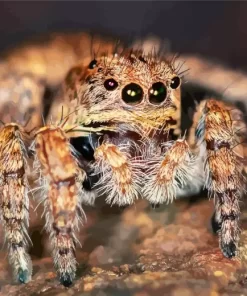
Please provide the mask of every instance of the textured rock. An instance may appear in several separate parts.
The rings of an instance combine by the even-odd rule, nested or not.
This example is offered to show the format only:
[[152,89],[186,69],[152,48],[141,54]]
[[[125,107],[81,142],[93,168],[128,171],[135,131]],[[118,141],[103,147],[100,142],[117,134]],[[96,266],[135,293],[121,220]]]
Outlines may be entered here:
[[[191,204],[184,200],[152,211],[145,202],[141,201],[133,207],[122,210],[104,207],[99,209],[88,209],[88,223],[81,232],[80,239],[84,244],[83,248],[77,250],[77,255],[79,266],[77,279],[72,287],[68,289],[61,286],[56,278],[51,258],[46,256],[50,249],[43,245],[44,255],[42,259],[33,258],[34,267],[33,280],[25,285],[12,285],[11,278],[4,251],[0,253],[0,295],[20,296],[25,295],[90,295],[94,296],[115,295],[133,295],[137,296],[162,295],[180,296],[199,295],[207,296],[228,295],[247,295],[247,230],[242,232],[238,258],[229,260],[223,257],[219,249],[217,236],[213,235],[210,226],[210,220],[213,210],[213,202],[205,200]],[[246,213],[244,209],[242,225],[246,223]],[[35,246],[41,243],[44,239],[39,242],[35,242]]]

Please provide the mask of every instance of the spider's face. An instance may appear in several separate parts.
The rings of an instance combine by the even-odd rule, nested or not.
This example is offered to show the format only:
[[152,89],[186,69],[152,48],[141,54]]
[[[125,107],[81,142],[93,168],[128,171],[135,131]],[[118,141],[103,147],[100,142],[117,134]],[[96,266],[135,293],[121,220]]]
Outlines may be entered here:
[[73,95],[79,101],[79,105],[85,106],[88,115],[86,120],[84,116],[84,122],[97,122],[112,123],[123,128],[130,130],[148,131],[162,127],[166,129],[176,126],[180,109],[180,91],[181,79],[175,72],[173,65],[165,61],[160,60],[155,57],[150,55],[145,57],[132,53],[127,55],[106,57],[93,60],[87,67],[86,71],[80,72],[79,68],[74,86],[76,90]]

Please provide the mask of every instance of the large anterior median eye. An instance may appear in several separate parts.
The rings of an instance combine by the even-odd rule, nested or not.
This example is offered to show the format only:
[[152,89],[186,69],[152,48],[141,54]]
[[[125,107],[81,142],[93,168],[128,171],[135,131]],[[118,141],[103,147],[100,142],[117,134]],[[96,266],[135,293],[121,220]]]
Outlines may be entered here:
[[161,82],[156,82],[158,83],[154,83],[149,91],[149,102],[153,104],[160,104],[165,101],[165,100],[167,96],[167,89],[165,85]]
[[134,105],[138,104],[142,101],[143,97],[143,91],[141,87],[138,84],[134,83],[130,83],[123,88],[122,93],[122,100],[127,104]]

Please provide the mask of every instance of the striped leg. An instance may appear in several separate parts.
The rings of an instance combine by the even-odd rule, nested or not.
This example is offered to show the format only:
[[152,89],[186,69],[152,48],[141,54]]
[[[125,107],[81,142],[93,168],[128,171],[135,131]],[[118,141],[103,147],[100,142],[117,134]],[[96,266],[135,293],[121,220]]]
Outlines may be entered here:
[[23,141],[24,137],[24,133],[21,127],[15,124],[8,124],[3,127],[0,132],[0,178],[1,182],[0,187],[0,201],[2,218],[6,241],[8,246],[8,253],[9,261],[12,267],[14,275],[14,279],[22,283],[28,282],[31,278],[32,270],[31,259],[27,252],[29,238],[27,233],[29,209],[29,202],[27,192],[26,163],[26,149]]
[[76,245],[75,228],[78,224],[79,215],[77,210],[81,210],[80,205],[80,189],[83,179],[82,174],[75,159],[72,155],[71,148],[64,132],[58,127],[47,126],[39,130],[36,135],[35,142],[35,149],[37,158],[43,178],[45,206],[46,216],[46,227],[50,235],[53,248],[53,255],[54,261],[61,283],[65,286],[70,286],[75,278],[76,268],[75,245]]
[[238,224],[240,212],[239,207],[239,203],[243,190],[244,185],[242,173],[243,169],[243,163],[242,158],[243,152],[241,143],[243,130],[247,131],[242,120],[241,112],[222,102],[211,99],[203,102],[202,111],[197,130],[197,135],[202,155],[205,154],[205,164],[206,186],[209,191],[209,195],[215,197],[215,212],[214,219],[217,224],[221,250],[226,257],[230,258],[236,255],[238,241],[240,232]]

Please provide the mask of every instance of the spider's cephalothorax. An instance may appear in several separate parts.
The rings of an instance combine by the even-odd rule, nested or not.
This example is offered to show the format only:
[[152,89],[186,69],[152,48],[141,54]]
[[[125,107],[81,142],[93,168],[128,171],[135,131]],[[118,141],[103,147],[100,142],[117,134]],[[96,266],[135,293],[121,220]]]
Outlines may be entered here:
[[[9,121],[6,103],[14,93],[14,103],[20,102],[23,112],[17,112],[17,118],[11,118],[12,123],[5,123],[0,132],[0,165],[1,169],[0,198],[3,224],[9,251],[9,260],[17,280],[24,283],[31,279],[31,261],[27,252],[28,240],[27,228],[28,224],[28,158],[35,158],[34,165],[39,174],[38,178],[41,200],[45,203],[46,225],[53,247],[54,262],[61,282],[67,287],[73,282],[76,272],[75,246],[77,241],[75,233],[77,224],[83,217],[82,204],[93,204],[96,197],[103,196],[108,203],[120,205],[132,204],[137,198],[145,198],[153,204],[172,202],[181,192],[195,191],[204,184],[215,201],[215,220],[220,239],[220,246],[224,255],[229,258],[236,255],[239,232],[238,224],[239,214],[239,201],[245,183],[242,176],[243,143],[246,130],[241,111],[227,104],[211,98],[203,101],[199,104],[190,132],[182,137],[180,133],[182,72],[173,59],[169,61],[161,56],[128,50],[114,54],[112,43],[104,44],[95,58],[88,59],[87,51],[88,41],[85,36],[78,35],[68,39],[63,36],[53,39],[44,47],[29,47],[22,49],[20,58],[16,52],[9,55],[2,64],[0,86],[0,96],[4,97],[1,112],[3,119]],[[52,122],[41,127],[37,126],[45,88],[58,88],[50,109],[47,122]],[[23,121],[25,111],[31,113],[32,128],[27,128]],[[48,58],[54,58],[54,72],[51,73],[53,63]],[[110,53],[104,54],[106,48]],[[63,47],[64,55],[60,54]],[[82,60],[75,66],[77,60]]]
[[[96,185],[98,191],[107,193],[106,201],[120,205],[132,204],[139,196],[145,197],[153,203],[158,203],[174,199],[178,180],[172,181],[175,168],[165,168],[170,170],[171,180],[162,188],[162,181],[159,186],[155,177],[163,179],[164,171],[158,173],[157,170],[163,159],[164,153],[172,147],[173,154],[181,156],[181,162],[178,166],[179,171],[178,175],[182,174],[180,182],[185,183],[193,176],[193,166],[196,159],[191,153],[184,138],[173,144],[170,140],[179,133],[180,121],[180,94],[181,78],[174,67],[173,63],[152,54],[142,56],[140,52],[126,51],[120,55],[116,54],[99,57],[91,61],[88,65],[80,64],[71,69],[66,78],[62,92],[58,95],[63,98],[60,104],[66,105],[69,113],[74,108],[80,106],[76,112],[76,119],[72,116],[69,122],[76,120],[79,124],[93,128],[101,126],[102,134],[96,143],[92,143],[94,150],[94,159],[92,166],[95,174],[102,176]],[[55,115],[55,109],[50,112]],[[103,131],[106,126],[109,131]],[[186,173],[187,165],[190,170]]]
[[134,132],[144,137],[156,129],[169,131],[170,129],[179,127],[180,123],[180,79],[172,64],[151,55],[143,57],[140,53],[128,52],[125,54],[116,54],[100,57],[91,61],[88,65],[80,64],[71,69],[65,80],[64,88],[62,96],[65,100],[70,111],[75,106],[81,106],[76,114],[78,122],[88,125],[94,126],[98,124],[117,127],[118,132]]

